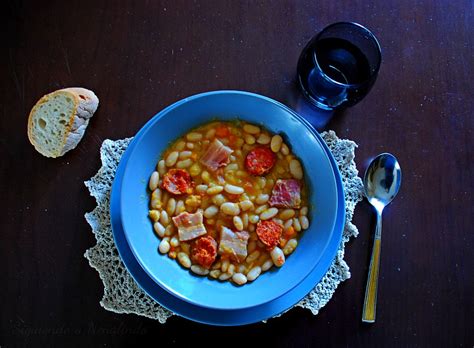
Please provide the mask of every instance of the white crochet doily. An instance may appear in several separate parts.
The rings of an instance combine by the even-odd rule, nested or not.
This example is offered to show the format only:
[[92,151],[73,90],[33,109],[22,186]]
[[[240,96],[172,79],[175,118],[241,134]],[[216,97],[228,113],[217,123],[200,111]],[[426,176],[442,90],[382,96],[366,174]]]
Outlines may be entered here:
[[[165,323],[168,318],[174,314],[157,303],[151,298],[137,285],[120,258],[114,242],[110,220],[109,205],[111,188],[116,170],[122,155],[126,149],[132,138],[128,138],[114,141],[105,139],[100,150],[102,165],[97,174],[85,183],[91,194],[96,199],[97,205],[93,211],[85,214],[85,218],[91,227],[97,241],[96,245],[87,250],[84,255],[89,260],[89,264],[97,270],[104,285],[104,294],[100,303],[105,309],[118,313],[132,313],[157,320],[161,323]],[[346,218],[342,241],[334,261],[326,274],[311,292],[295,306],[309,309],[315,316],[331,298],[339,284],[350,277],[350,270],[344,259],[344,250],[346,242],[352,237],[356,237],[358,233],[356,226],[351,222],[356,204],[362,199],[362,181],[358,176],[358,172],[354,161],[357,144],[353,141],[340,139],[332,130],[321,134],[332,153],[338,165],[342,178],[345,193],[346,213]]]

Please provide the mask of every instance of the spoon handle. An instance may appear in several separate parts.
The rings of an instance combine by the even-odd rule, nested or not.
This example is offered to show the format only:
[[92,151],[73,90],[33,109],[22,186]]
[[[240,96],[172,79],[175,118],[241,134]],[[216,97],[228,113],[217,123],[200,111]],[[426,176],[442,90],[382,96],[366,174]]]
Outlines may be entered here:
[[377,221],[373,247],[366,288],[364,303],[363,308],[362,321],[364,322],[371,323],[375,322],[376,310],[377,294],[380,258],[381,246],[382,218],[381,212],[377,211]]

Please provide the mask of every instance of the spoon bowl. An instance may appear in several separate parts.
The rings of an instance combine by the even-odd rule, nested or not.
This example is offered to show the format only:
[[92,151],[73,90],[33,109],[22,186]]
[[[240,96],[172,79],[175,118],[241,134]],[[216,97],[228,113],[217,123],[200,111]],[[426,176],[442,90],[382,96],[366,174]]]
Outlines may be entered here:
[[384,153],[377,156],[370,164],[365,173],[364,180],[364,193],[370,204],[372,205],[378,210],[382,211],[386,205],[388,205],[398,193],[401,183],[401,169],[396,157],[388,153]]

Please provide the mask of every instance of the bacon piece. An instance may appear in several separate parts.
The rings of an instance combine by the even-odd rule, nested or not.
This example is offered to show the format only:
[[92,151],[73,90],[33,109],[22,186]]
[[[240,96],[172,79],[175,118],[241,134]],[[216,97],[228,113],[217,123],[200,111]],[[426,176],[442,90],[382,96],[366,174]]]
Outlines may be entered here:
[[230,161],[230,155],[233,151],[232,149],[222,144],[219,140],[215,139],[209,146],[207,150],[201,158],[200,162],[207,167],[210,171],[216,171],[220,167],[226,166]]
[[247,247],[249,236],[248,232],[234,232],[224,226],[221,226],[221,230],[219,247],[218,251],[220,255],[227,256],[233,261],[240,263],[240,262],[244,261],[247,256]]
[[178,235],[180,241],[188,241],[196,238],[207,233],[205,226],[203,224],[203,216],[200,212],[192,214],[187,212],[183,212],[180,214],[172,218],[175,225],[178,229]]
[[206,235],[195,240],[191,247],[191,259],[196,263],[207,269],[214,263],[216,257],[217,251],[217,243],[212,236]]
[[245,159],[245,166],[248,172],[254,175],[258,175],[258,176],[267,174],[271,170],[274,165],[276,161],[276,155],[267,147],[257,147],[250,151],[247,155]]
[[283,229],[281,225],[274,221],[264,220],[266,221],[259,221],[257,225],[256,232],[258,237],[262,243],[266,246],[267,250],[272,250],[279,243],[282,233]]
[[300,185],[298,181],[293,179],[278,179],[275,184],[272,190],[272,194],[269,202],[270,206],[274,207],[283,208],[300,208],[301,200]]
[[182,169],[171,169],[163,176],[162,188],[166,189],[169,192],[176,195],[187,193],[187,194],[191,194],[193,191],[193,182],[190,175],[186,170]]

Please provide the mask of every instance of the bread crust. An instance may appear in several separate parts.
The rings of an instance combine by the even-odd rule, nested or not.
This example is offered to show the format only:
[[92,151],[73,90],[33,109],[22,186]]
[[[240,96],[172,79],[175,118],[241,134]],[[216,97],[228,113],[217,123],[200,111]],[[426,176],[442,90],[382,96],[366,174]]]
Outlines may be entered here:
[[[28,139],[38,152],[47,157],[57,158],[63,155],[67,152],[75,148],[82,138],[87,127],[90,119],[98,107],[99,101],[96,95],[91,91],[87,89],[79,87],[72,87],[58,90],[43,96],[35,105],[30,112],[28,120]],[[69,122],[65,126],[65,131],[64,136],[61,142],[61,147],[56,150],[53,154],[47,151],[38,143],[33,135],[33,130],[35,126],[33,120],[35,114],[40,105],[46,102],[56,94],[67,93],[74,101],[74,110],[69,117]]]

